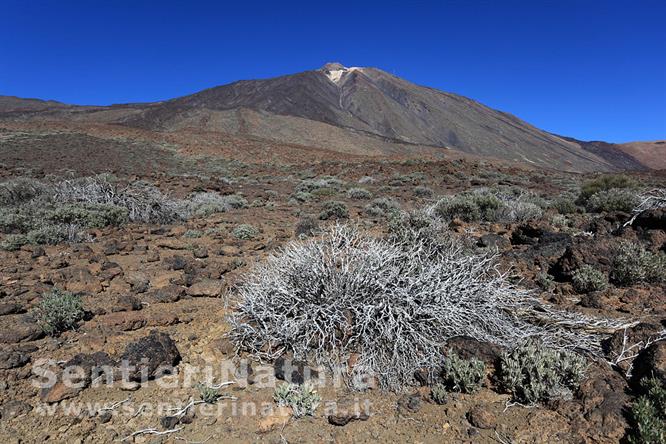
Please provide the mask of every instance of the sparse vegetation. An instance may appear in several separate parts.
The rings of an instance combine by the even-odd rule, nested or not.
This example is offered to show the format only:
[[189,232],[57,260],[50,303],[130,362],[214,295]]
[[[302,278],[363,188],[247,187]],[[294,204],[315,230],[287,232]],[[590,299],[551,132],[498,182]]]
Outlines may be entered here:
[[302,239],[312,236],[319,230],[319,225],[317,220],[312,217],[304,217],[299,220],[295,228],[294,233],[297,238]]
[[395,214],[399,212],[400,208],[399,204],[395,201],[391,199],[387,198],[376,198],[368,204],[365,208],[365,213],[370,216],[375,217],[387,217]]
[[511,393],[514,401],[526,404],[533,404],[551,399],[564,398],[570,398],[579,385],[583,378],[587,364],[585,358],[570,351],[549,349],[535,340],[530,340],[508,352],[503,354],[500,361],[499,378],[504,389]]
[[539,218],[543,213],[542,208],[534,202],[536,197],[529,193],[512,190],[500,190],[479,189],[442,198],[433,207],[434,214],[445,220],[459,219],[468,222],[484,221],[491,222],[520,222]]
[[472,393],[476,391],[481,387],[481,383],[485,375],[485,366],[484,362],[474,358],[467,360],[460,358],[455,352],[449,351],[443,365],[442,375],[445,381],[446,386],[451,390],[464,393]]
[[633,425],[629,438],[629,442],[633,444],[666,444],[666,387],[656,378],[645,378],[640,382],[645,393],[636,400],[631,408],[631,418]]
[[219,390],[212,387],[207,386],[203,384],[197,384],[197,388],[199,392],[201,400],[208,404],[213,404],[217,402],[222,396],[219,392]]
[[369,199],[372,197],[372,193],[363,188],[352,188],[347,191],[347,196],[351,199],[362,200]]
[[666,254],[662,252],[653,253],[645,250],[641,244],[628,242],[623,242],[617,248],[612,263],[611,280],[618,285],[630,285],[641,282],[652,283],[666,282]]
[[343,202],[337,201],[328,201],[324,203],[323,208],[319,215],[319,219],[323,220],[336,219],[347,219],[349,216],[349,211],[347,207]]
[[432,189],[426,186],[416,186],[413,191],[414,195],[418,197],[427,198],[431,197],[435,194],[434,193]]
[[572,278],[572,282],[574,290],[579,293],[588,293],[588,292],[604,290],[608,284],[608,280],[605,274],[589,265],[584,265],[573,273]]
[[578,198],[578,203],[582,205],[587,204],[588,199],[595,194],[602,191],[607,191],[613,189],[636,189],[638,186],[638,182],[630,176],[622,175],[604,175],[597,178],[585,182],[581,188],[581,191]]
[[595,193],[588,198],[586,204],[586,210],[589,212],[605,212],[616,211],[631,212],[638,204],[638,197],[635,191],[630,189],[614,188],[615,189],[603,190]]
[[237,239],[244,240],[251,240],[258,236],[259,232],[257,228],[252,225],[248,224],[242,224],[235,227],[232,231],[232,236]]
[[301,385],[285,383],[276,387],[274,393],[273,397],[276,403],[280,406],[287,406],[292,408],[293,416],[297,418],[305,416],[313,416],[321,401],[321,397],[310,384],[305,384]]
[[445,385],[440,383],[441,384],[435,384],[431,389],[431,397],[434,402],[440,405],[445,404],[448,398],[448,393]]
[[45,333],[51,335],[55,335],[61,332],[75,328],[78,322],[83,319],[84,314],[83,305],[80,297],[68,292],[55,288],[43,296],[37,310],[38,323]]

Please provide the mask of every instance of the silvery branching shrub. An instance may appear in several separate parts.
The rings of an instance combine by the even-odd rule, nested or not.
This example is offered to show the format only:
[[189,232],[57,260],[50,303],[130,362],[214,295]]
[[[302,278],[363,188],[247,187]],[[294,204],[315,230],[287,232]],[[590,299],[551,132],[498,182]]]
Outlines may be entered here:
[[[424,217],[396,234],[385,238],[376,238],[352,226],[336,225],[318,238],[293,242],[255,267],[238,287],[235,308],[229,320],[232,326],[229,336],[238,348],[249,352],[259,359],[272,360],[290,351],[295,357],[326,366],[332,370],[344,368],[349,384],[358,389],[354,382],[372,375],[382,389],[400,391],[412,384],[415,370],[441,365],[443,359],[440,350],[452,336],[469,336],[478,340],[510,347],[533,336],[549,346],[559,349],[578,347],[595,352],[600,352],[600,337],[582,330],[592,324],[602,324],[606,327],[614,322],[594,319],[557,310],[543,304],[531,293],[516,287],[498,267],[495,255],[474,253],[450,235],[432,236]],[[351,353],[359,355],[353,368],[348,370],[346,366]]]

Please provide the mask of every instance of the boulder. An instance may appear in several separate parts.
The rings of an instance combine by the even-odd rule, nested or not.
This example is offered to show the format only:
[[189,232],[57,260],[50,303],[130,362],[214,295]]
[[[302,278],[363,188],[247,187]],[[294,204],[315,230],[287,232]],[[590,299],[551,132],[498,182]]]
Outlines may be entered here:
[[162,371],[169,369],[178,364],[181,358],[180,354],[173,339],[167,334],[162,332],[152,331],[149,335],[129,344],[121,357],[121,365],[128,365],[130,369],[128,375],[131,381],[139,381],[143,379],[153,379],[164,374]]

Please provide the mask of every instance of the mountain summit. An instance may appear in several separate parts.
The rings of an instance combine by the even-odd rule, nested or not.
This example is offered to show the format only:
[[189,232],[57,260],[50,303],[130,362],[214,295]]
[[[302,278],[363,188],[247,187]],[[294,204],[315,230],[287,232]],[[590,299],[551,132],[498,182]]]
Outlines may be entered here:
[[167,101],[149,104],[118,105],[93,109],[58,111],[59,115],[78,113],[77,119],[95,120],[160,131],[171,131],[192,128],[357,154],[383,154],[412,153],[421,149],[443,152],[447,150],[572,171],[588,171],[645,168],[638,161],[610,143],[602,148],[557,136],[539,129],[510,114],[492,109],[466,97],[417,85],[376,68],[364,67],[348,67],[336,62],[326,64],[319,69],[268,79],[239,81]]

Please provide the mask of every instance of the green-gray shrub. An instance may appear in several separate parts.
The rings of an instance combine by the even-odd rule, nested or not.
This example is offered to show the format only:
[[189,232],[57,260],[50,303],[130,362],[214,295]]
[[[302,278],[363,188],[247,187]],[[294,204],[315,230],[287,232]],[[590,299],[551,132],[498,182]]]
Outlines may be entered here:
[[578,210],[578,208],[573,197],[559,197],[553,201],[551,206],[556,209],[559,214],[564,215],[576,213]]
[[641,382],[642,388],[646,393],[638,398],[631,407],[631,414],[632,428],[629,438],[629,442],[633,444],[666,444],[666,387],[658,378],[644,378]]
[[35,179],[24,177],[19,177],[0,183],[0,205],[5,206],[13,206],[22,204],[42,194],[46,188],[41,182]]
[[485,375],[485,366],[484,362],[474,358],[468,360],[460,358],[455,352],[449,351],[444,363],[442,373],[446,386],[451,390],[464,393],[473,393],[479,389]]
[[615,188],[608,190],[602,190],[592,195],[587,199],[586,206],[586,210],[589,212],[604,212],[617,211],[630,212],[640,203],[636,192],[630,189]]
[[203,236],[203,232],[199,230],[187,230],[183,235],[183,237],[190,238],[200,238]]
[[418,197],[428,198],[433,196],[434,193],[432,189],[426,186],[424,186],[418,185],[420,186],[416,186],[413,190],[413,194]]
[[630,285],[641,282],[652,283],[658,283],[666,281],[666,255],[662,252],[653,253],[645,250],[641,244],[629,242],[623,242],[617,248],[614,255],[612,263],[612,267],[610,275],[611,281],[619,285]]
[[324,203],[323,208],[319,215],[319,219],[323,220],[336,219],[347,219],[349,216],[349,212],[347,206],[343,202],[337,201],[328,201]]
[[248,224],[242,224],[235,227],[232,231],[232,236],[238,239],[243,240],[250,240],[255,238],[259,233],[258,229],[252,225]]
[[574,271],[572,275],[572,282],[574,290],[579,293],[585,293],[604,290],[608,284],[608,280],[605,274],[602,272],[589,265],[583,265],[582,267]]
[[222,396],[219,392],[219,390],[212,387],[207,386],[203,384],[197,384],[196,387],[199,392],[201,400],[208,404],[215,404]]
[[30,244],[47,245],[56,245],[60,243],[68,241],[73,242],[80,240],[79,231],[78,227],[72,225],[56,224],[46,224],[28,232],[26,236]]
[[319,394],[308,384],[298,385],[294,384],[284,383],[275,388],[273,397],[276,403],[280,406],[287,406],[292,408],[293,416],[297,418],[305,416],[313,416],[321,401]]
[[372,197],[372,193],[371,193],[367,190],[363,188],[352,188],[347,191],[347,197],[351,199],[355,199],[360,200],[368,199]]
[[624,175],[604,175],[586,182],[582,185],[580,194],[578,198],[578,203],[582,204],[586,204],[589,198],[596,193],[613,189],[623,188],[634,189],[638,187],[638,183],[634,178]]
[[440,383],[434,385],[431,389],[431,399],[436,403],[440,405],[445,404],[447,401],[448,396],[446,386]]
[[39,325],[46,334],[55,335],[61,332],[75,328],[78,322],[83,319],[84,315],[83,304],[80,297],[68,292],[56,288],[45,294],[37,309],[37,318]]
[[22,246],[27,245],[29,242],[28,238],[24,235],[18,234],[11,234],[6,236],[4,240],[0,244],[0,249],[8,251],[15,251],[19,250]]
[[504,353],[500,359],[499,378],[502,387],[510,393],[514,401],[526,404],[533,404],[551,399],[568,398],[578,387],[583,378],[587,366],[585,358],[571,351],[550,349],[533,340],[520,345],[510,352]]
[[115,205],[97,204],[67,204],[58,206],[47,213],[47,219],[58,224],[73,224],[87,228],[101,228],[112,225],[117,226],[124,224],[128,221],[128,213],[127,209]]
[[395,201],[389,198],[382,198],[373,199],[364,209],[366,214],[372,217],[379,217],[390,216],[399,212],[400,208],[399,204]]

